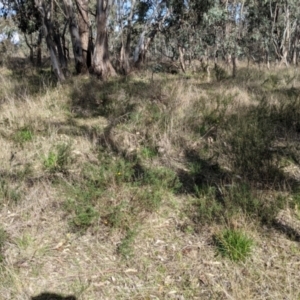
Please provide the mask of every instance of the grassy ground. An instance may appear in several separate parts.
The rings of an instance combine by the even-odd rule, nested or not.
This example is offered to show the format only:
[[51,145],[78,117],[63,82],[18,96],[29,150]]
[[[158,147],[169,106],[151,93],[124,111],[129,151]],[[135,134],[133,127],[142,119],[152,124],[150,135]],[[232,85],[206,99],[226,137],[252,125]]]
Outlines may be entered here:
[[175,75],[145,71],[123,78],[116,78],[104,83],[89,77],[72,77],[63,85],[57,87],[47,71],[0,67],[0,145],[0,299],[47,299],[46,292],[74,296],[77,300],[104,299],[300,299],[300,265],[299,261],[300,217],[300,167],[300,85],[298,73],[292,69],[268,70],[240,67],[236,79],[229,78],[223,69],[221,77],[218,70],[209,78],[200,73]]

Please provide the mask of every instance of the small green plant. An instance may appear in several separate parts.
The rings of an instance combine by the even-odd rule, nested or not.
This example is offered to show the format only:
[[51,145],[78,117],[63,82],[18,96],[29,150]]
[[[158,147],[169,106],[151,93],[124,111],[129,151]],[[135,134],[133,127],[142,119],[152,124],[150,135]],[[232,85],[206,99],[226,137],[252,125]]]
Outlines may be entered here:
[[57,165],[58,157],[57,159],[57,154],[53,153],[55,152],[50,151],[47,157],[44,158],[44,167],[49,170],[51,171],[55,171]]
[[218,253],[224,257],[228,257],[230,260],[238,262],[239,261],[243,261],[250,255],[253,245],[253,240],[249,238],[243,233],[235,230],[228,229],[215,236],[215,244],[217,248]]
[[5,200],[8,202],[13,202],[15,203],[19,201],[21,197],[21,195],[17,188],[11,188],[9,182],[8,182],[5,180],[1,180],[0,183],[0,205],[4,203],[2,202]]
[[130,213],[130,207],[128,202],[123,200],[120,204],[112,208],[112,212],[108,215],[107,220],[108,224],[115,228],[125,229],[130,227],[129,226],[133,223],[135,218]]
[[75,210],[76,215],[74,217],[71,222],[76,228],[77,229],[84,230],[86,229],[93,224],[94,220],[98,215],[97,211],[92,206],[88,205],[84,206],[77,206]]
[[150,159],[155,157],[156,155],[157,157],[157,151],[155,149],[147,147],[143,147],[140,151],[140,154],[142,158],[146,159]]
[[195,189],[197,197],[193,199],[192,204],[192,210],[196,212],[195,219],[200,223],[209,223],[222,220],[224,217],[224,207],[221,202],[217,200],[216,193],[216,188],[208,186],[198,187],[196,185]]
[[83,199],[77,199],[69,198],[64,202],[64,207],[72,216],[70,220],[70,227],[74,229],[74,231],[78,231],[80,232],[84,231],[93,224],[95,220],[99,215],[99,214],[94,207],[89,201],[85,202],[81,200]]
[[117,251],[123,258],[129,258],[133,256],[133,246],[134,240],[137,234],[137,230],[135,229],[128,229],[126,235],[118,246]]
[[162,192],[161,190],[157,190],[155,189],[150,186],[143,189],[139,189],[136,196],[137,203],[139,206],[139,210],[144,210],[149,212],[153,212],[157,210],[160,206],[162,199]]
[[23,143],[31,141],[33,138],[33,134],[32,130],[28,127],[22,127],[15,133],[14,137],[14,141],[22,145]]
[[55,149],[50,151],[46,157],[44,157],[43,162],[45,169],[46,169],[53,173],[56,172],[66,172],[67,168],[71,161],[71,145],[69,144],[60,144],[53,148]]
[[270,74],[266,80],[262,83],[262,87],[263,85],[264,87],[269,89],[273,89],[277,87],[281,80],[282,79],[278,76],[280,75],[274,74]]
[[30,245],[31,243],[32,245],[33,240],[32,236],[29,234],[25,234],[21,237],[16,239],[16,244],[17,244],[19,248],[23,249],[27,249]]
[[150,185],[157,189],[161,189],[170,190],[175,192],[179,190],[182,184],[181,183],[179,179],[177,174],[173,170],[163,167],[159,167],[161,168],[145,169],[142,177],[141,184],[148,185]]
[[6,241],[8,237],[7,233],[5,231],[1,226],[0,229],[0,263],[3,262],[4,256],[3,258],[2,250]]

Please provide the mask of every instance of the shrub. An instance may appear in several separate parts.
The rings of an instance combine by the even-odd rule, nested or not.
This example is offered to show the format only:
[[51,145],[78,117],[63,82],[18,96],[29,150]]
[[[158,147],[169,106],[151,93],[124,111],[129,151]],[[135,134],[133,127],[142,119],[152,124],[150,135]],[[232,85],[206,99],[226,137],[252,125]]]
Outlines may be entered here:
[[54,149],[50,151],[46,157],[44,157],[43,162],[44,167],[50,172],[52,173],[57,172],[67,172],[68,167],[71,162],[71,145],[69,144],[58,144]]

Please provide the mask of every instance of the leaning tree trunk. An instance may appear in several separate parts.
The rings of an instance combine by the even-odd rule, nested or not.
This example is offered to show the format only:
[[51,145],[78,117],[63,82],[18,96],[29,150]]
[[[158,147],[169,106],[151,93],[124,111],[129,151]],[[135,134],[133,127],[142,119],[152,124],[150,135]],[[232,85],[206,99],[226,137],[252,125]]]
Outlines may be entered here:
[[[138,68],[144,63],[146,58],[146,54],[151,44],[159,30],[159,29],[166,19],[168,18],[169,14],[169,10],[168,10],[164,12],[164,17],[154,21],[154,23],[150,23],[146,24],[140,36],[137,46],[135,47],[134,56],[133,58],[135,66]],[[163,6],[159,6],[159,10],[157,11],[157,15],[160,15],[161,11],[163,8]]]
[[146,31],[146,30],[142,32],[138,44],[135,49],[134,58],[134,63],[137,68],[138,68],[142,65],[143,65],[146,59],[146,55],[150,45],[158,31],[158,25],[156,24],[155,23],[154,27],[147,37],[145,39]]
[[102,0],[97,0],[97,16],[96,14],[97,32],[96,41],[94,50],[92,66],[94,75],[95,74],[100,78],[104,80],[108,77],[116,74],[114,69],[109,59],[108,39],[107,24],[107,20],[111,3],[111,1],[107,0],[108,1]]
[[90,24],[89,19],[88,8],[89,0],[76,0],[76,5],[79,13],[78,18],[78,22],[79,34],[81,42],[82,52],[83,62],[81,71],[82,73],[86,73],[88,71],[88,67],[90,67],[88,60],[88,56],[91,56],[89,45],[89,30]]
[[51,19],[51,12],[52,0],[50,4],[50,5],[45,3],[43,0],[36,0],[36,5],[41,13],[44,27],[44,33],[48,50],[49,50],[51,60],[53,69],[56,76],[59,81],[61,82],[65,80],[65,77],[60,64],[58,57],[57,50],[57,46],[54,40],[55,34],[53,27],[53,25]]

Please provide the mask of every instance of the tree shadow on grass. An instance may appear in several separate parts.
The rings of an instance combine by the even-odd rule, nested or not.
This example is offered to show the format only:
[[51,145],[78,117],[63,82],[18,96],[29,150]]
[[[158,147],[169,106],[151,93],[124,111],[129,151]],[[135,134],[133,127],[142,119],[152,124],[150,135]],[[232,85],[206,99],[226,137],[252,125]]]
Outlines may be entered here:
[[67,296],[63,296],[55,293],[44,292],[36,296],[31,297],[31,300],[76,300],[77,298],[75,296],[71,295]]
[[134,111],[137,100],[144,99],[147,101],[153,101],[162,97],[162,82],[159,80],[155,81],[135,80],[128,78],[127,79],[123,77],[110,79],[109,81],[101,82],[93,77],[89,77],[89,79],[73,89],[70,96],[71,100],[71,109],[74,113],[75,117],[86,118],[101,116],[110,119],[118,118],[130,112]]
[[26,58],[14,57],[7,60],[6,67],[10,72],[3,77],[5,78],[9,77],[10,85],[8,86],[13,86],[9,92],[9,96],[15,100],[23,101],[25,96],[29,96],[28,97],[40,94],[46,91],[46,89],[53,88],[57,85],[57,81],[50,68],[50,67],[41,68],[37,68],[32,65]]

